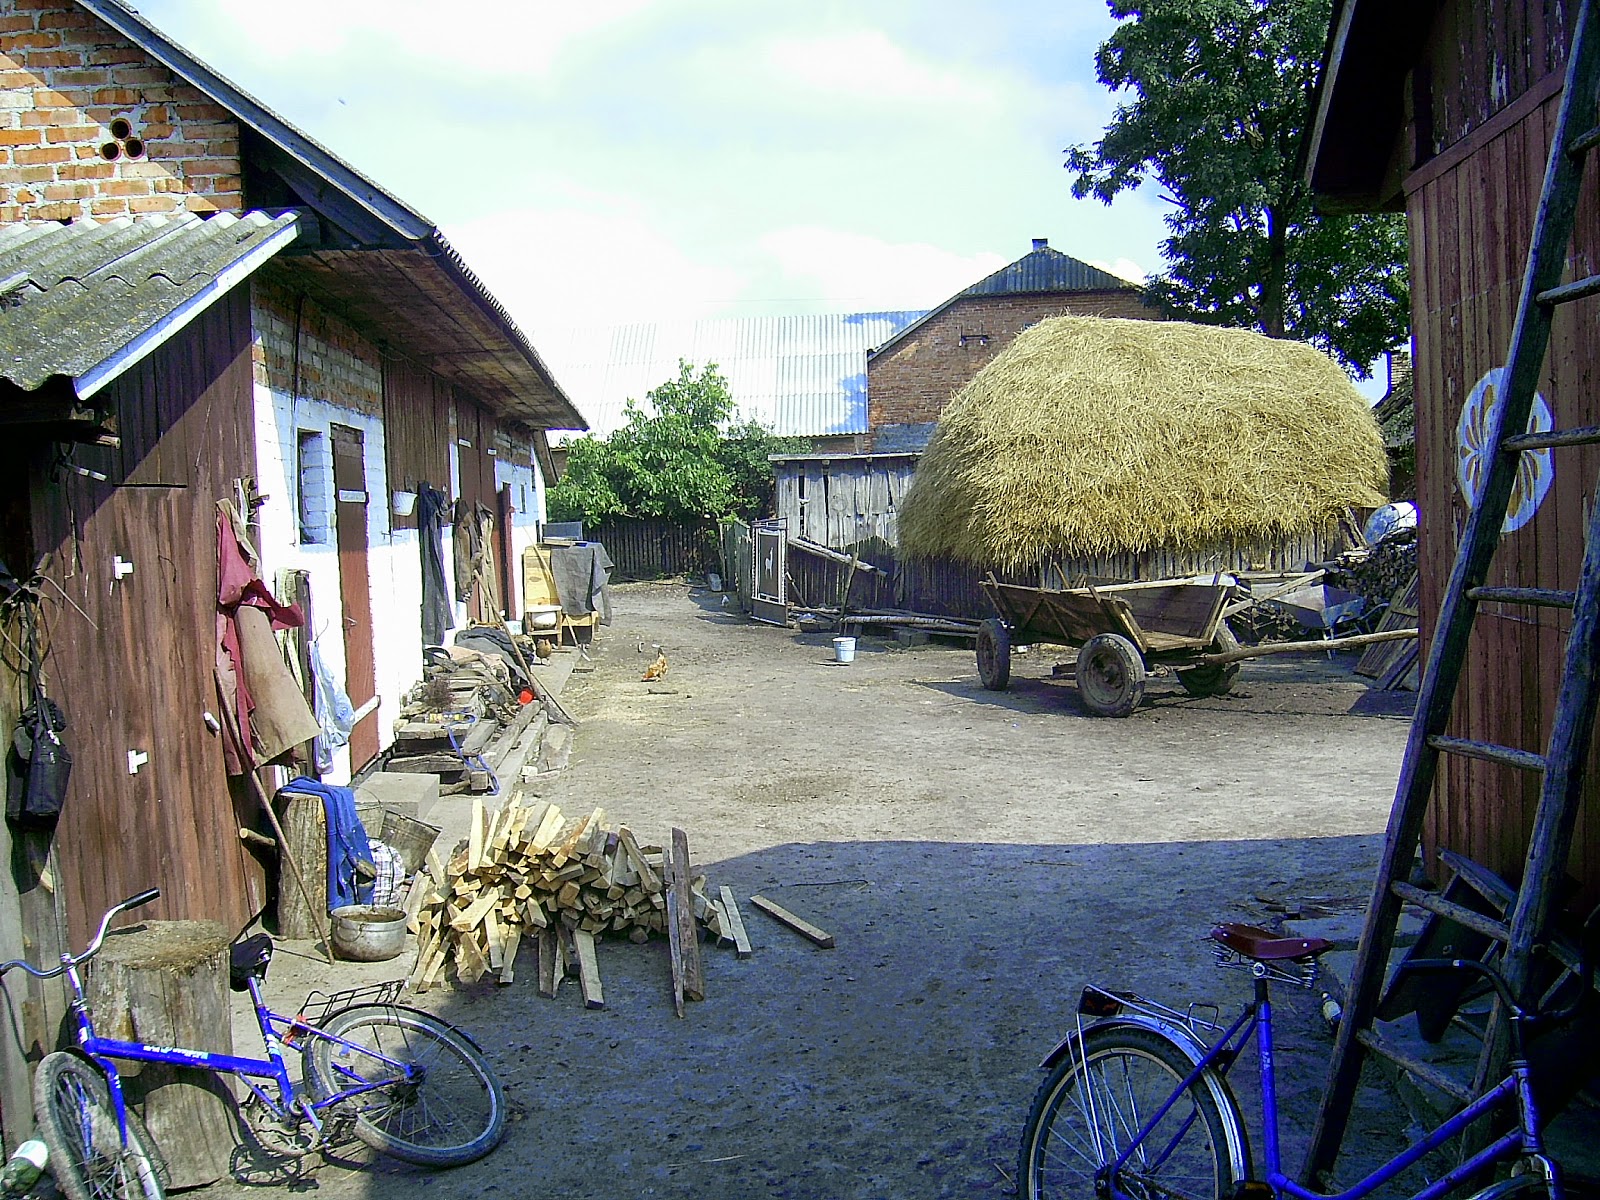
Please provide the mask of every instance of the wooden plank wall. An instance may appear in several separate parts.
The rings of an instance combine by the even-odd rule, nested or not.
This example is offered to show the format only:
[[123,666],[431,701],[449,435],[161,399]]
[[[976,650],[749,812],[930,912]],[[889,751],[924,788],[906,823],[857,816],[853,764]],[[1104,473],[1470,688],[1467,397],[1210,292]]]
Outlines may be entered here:
[[685,525],[658,518],[611,518],[594,528],[585,530],[585,536],[604,545],[614,564],[613,579],[645,579],[679,575],[697,575],[720,570],[719,529],[714,521]]
[[[1478,378],[1505,361],[1558,94],[1479,145],[1450,171],[1417,173],[1409,185],[1420,526],[1419,559],[1423,638],[1430,636],[1468,510],[1456,482],[1456,427],[1462,404]],[[1557,611],[1485,608],[1476,627],[1450,733],[1541,751],[1547,737],[1570,615]],[[1500,0],[1482,12],[1461,0],[1443,8],[1425,67],[1438,80],[1436,105],[1457,113],[1475,89],[1482,100],[1496,71],[1529,88],[1562,57],[1565,4],[1527,5],[1525,17]],[[1538,788],[1537,778],[1489,764],[1446,759],[1424,833],[1430,869],[1435,849],[1448,846],[1514,879],[1519,875]],[[1503,541],[1490,574],[1490,584],[1570,588],[1575,584],[1600,455],[1587,448],[1556,452],[1554,487],[1533,520]],[[1541,388],[1560,428],[1600,423],[1595,391],[1597,358],[1592,337],[1600,300],[1590,299],[1559,310]],[[1592,784],[1577,831],[1571,866],[1591,900],[1600,897],[1600,817]],[[1586,274],[1600,268],[1600,215],[1593,186],[1584,187],[1569,273]],[[1530,39],[1521,55],[1504,48],[1521,19]]]
[[820,460],[792,460],[777,464],[775,515],[786,520],[790,536],[837,548],[878,540],[891,545],[896,542],[896,512],[914,473],[917,457],[910,455],[879,458],[854,457]]
[[[153,397],[174,423],[160,437],[129,439],[147,452],[104,483],[41,465],[31,482],[33,543],[45,562],[48,689],[68,716],[67,742],[75,758],[67,804],[55,838],[58,878],[73,943],[81,945],[106,906],[146,887],[160,886],[163,898],[134,918],[210,918],[241,928],[265,902],[264,872],[237,837],[238,826],[258,823],[254,806],[225,775],[219,741],[203,725],[203,713],[215,711],[216,501],[229,495],[232,479],[254,474],[250,311],[245,289],[238,289],[108,389],[120,424],[138,429]],[[134,563],[134,573],[113,584],[111,574],[115,555]],[[150,761],[130,774],[128,751],[147,752]]]
[[[384,416],[387,471],[390,489],[415,491],[423,482],[446,494],[450,491],[450,426],[452,393],[449,385],[427,370],[403,359],[389,358],[383,362]],[[415,511],[408,516],[390,515],[395,528],[416,528]]]

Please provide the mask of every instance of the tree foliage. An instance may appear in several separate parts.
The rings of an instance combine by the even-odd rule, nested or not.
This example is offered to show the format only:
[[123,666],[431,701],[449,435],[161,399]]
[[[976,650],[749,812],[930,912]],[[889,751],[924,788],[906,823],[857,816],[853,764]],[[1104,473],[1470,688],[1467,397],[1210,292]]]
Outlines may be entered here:
[[768,455],[808,449],[805,439],[775,437],[753,420],[730,425],[736,406],[727,382],[714,363],[699,369],[680,359],[677,376],[646,393],[646,406],[628,400],[625,424],[607,439],[585,437],[570,444],[564,474],[546,498],[551,519],[597,523],[609,516],[658,517],[676,521],[692,521],[710,517],[760,514],[770,503],[775,478]]
[[1070,147],[1065,166],[1075,173],[1073,193],[1106,201],[1153,178],[1173,208],[1164,219],[1172,235],[1161,244],[1168,269],[1148,280],[1150,295],[1167,314],[1199,322],[1243,327],[1317,344],[1360,374],[1379,354],[1401,343],[1409,322],[1405,219],[1394,214],[1324,215],[1315,212],[1302,176],[1301,139],[1309,124],[1311,95],[1329,25],[1332,0],[1109,0],[1110,10],[1122,23],[1096,53],[1097,76],[1114,92],[1128,92],[1097,145]]

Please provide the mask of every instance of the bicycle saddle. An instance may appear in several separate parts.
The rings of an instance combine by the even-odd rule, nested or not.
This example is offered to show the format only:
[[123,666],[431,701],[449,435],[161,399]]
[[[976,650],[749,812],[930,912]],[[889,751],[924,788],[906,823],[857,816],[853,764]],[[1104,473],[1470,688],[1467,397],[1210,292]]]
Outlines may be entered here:
[[1258,961],[1298,960],[1312,958],[1333,948],[1333,943],[1323,938],[1285,937],[1271,931],[1239,923],[1223,923],[1214,927],[1208,936],[1217,943],[1248,958]]
[[230,947],[230,987],[235,991],[244,991],[247,987],[247,980],[252,976],[264,980],[273,951],[273,944],[268,934],[256,934]]

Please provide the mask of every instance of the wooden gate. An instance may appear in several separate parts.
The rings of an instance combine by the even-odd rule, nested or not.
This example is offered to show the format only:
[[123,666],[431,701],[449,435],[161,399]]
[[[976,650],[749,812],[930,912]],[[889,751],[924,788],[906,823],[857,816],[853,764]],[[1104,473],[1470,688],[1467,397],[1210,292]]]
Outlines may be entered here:
[[782,518],[755,522],[753,526],[754,554],[752,597],[752,618],[782,626],[788,623],[787,586],[787,527]]

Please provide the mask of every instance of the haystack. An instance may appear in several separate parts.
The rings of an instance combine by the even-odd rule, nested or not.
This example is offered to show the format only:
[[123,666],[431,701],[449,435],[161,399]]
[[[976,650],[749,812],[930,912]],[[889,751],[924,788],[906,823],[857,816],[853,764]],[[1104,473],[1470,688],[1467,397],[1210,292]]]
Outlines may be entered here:
[[949,402],[918,468],[897,517],[901,552],[916,557],[949,554],[986,567],[1021,568],[1053,557],[1207,549],[1231,540],[1256,541],[1311,531],[1348,507],[1371,507],[1385,502],[1386,465],[1379,430],[1363,398],[1329,357],[1312,347],[1244,331],[1183,323],[1086,317],[1049,318],[1022,333]]

